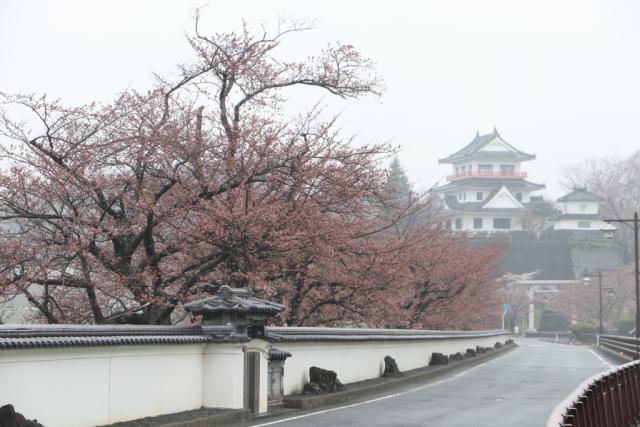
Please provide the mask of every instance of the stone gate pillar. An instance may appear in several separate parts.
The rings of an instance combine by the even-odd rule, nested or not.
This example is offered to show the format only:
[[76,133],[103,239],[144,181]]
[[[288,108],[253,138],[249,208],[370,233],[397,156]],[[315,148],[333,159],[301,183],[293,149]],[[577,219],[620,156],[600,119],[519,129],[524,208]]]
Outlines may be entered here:
[[[248,288],[232,288],[226,285],[221,287],[219,293],[215,296],[191,302],[184,306],[186,310],[203,316],[203,326],[232,326],[239,337],[245,337],[247,342],[243,346],[243,361],[235,368],[242,374],[240,384],[234,383],[234,390],[238,393],[238,387],[242,392],[243,400],[243,406],[250,409],[255,413],[267,412],[268,402],[268,369],[270,344],[263,339],[265,334],[265,321],[283,310],[284,306],[273,302],[255,297],[254,292]],[[207,406],[207,396],[217,393],[215,375],[207,375],[208,372],[213,373],[220,371],[213,366],[218,358],[205,359],[204,398],[204,406]],[[238,375],[232,375],[237,383]],[[237,399],[233,402],[237,405]]]

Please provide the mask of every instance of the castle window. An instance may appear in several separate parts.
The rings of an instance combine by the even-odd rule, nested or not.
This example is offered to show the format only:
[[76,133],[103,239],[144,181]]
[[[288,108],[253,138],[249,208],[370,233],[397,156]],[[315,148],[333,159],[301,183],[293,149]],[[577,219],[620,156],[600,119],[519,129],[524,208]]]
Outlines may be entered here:
[[515,192],[515,197],[520,203],[522,200],[522,194],[521,192],[517,192],[516,194]]
[[483,227],[483,219],[481,218],[473,218],[473,228],[476,229],[482,229]]
[[482,201],[484,197],[483,196],[483,192],[478,192],[477,191],[476,196],[477,201]]
[[479,175],[491,175],[493,171],[493,165],[489,164],[480,164],[479,163],[478,168]]
[[511,219],[509,218],[494,218],[493,221],[493,228],[496,229],[511,229]]
[[515,166],[513,165],[500,165],[500,169],[501,175],[506,176],[511,176],[515,175]]
[[577,227],[580,228],[591,228],[590,225],[590,221],[578,221],[577,223]]
[[458,230],[462,229],[462,222],[461,218],[456,218],[455,221],[455,229]]

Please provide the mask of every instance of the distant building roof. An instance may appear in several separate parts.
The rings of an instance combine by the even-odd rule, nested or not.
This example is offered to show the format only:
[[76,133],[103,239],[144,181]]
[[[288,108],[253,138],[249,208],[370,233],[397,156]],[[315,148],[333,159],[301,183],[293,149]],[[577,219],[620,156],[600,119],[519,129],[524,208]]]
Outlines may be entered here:
[[557,202],[576,201],[601,201],[601,198],[588,191],[586,187],[575,187],[572,191],[564,196],[559,198]]
[[[463,148],[448,156],[439,160],[440,163],[450,163],[473,157],[487,158],[502,157],[509,158],[522,161],[535,159],[535,155],[526,153],[517,149],[503,139],[499,134],[496,127],[491,134],[481,135],[478,132],[473,140]],[[479,151],[483,148],[497,139],[512,150],[510,151]]]
[[491,190],[505,186],[511,191],[524,190],[534,191],[546,188],[544,184],[538,184],[522,179],[503,179],[481,178],[466,178],[464,179],[460,179],[435,188],[434,190],[439,192],[454,191],[459,189],[468,188],[491,189]]

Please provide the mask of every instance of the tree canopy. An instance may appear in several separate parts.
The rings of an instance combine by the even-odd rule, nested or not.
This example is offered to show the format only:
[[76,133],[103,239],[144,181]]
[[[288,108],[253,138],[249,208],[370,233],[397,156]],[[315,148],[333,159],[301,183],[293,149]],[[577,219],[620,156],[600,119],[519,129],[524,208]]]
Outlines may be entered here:
[[[142,323],[168,324],[175,309],[185,302],[215,292],[222,284],[253,287],[260,296],[284,303],[287,309],[277,321],[289,325],[334,325],[364,323],[372,325],[455,327],[479,326],[489,307],[479,301],[481,291],[490,296],[496,249],[473,250],[463,236],[451,236],[438,219],[394,227],[405,219],[429,207],[431,198],[413,193],[405,176],[381,166],[395,151],[389,144],[355,145],[336,130],[336,117],[327,118],[318,108],[291,118],[283,113],[284,89],[297,86],[345,98],[381,94],[380,83],[370,60],[348,44],[335,44],[299,62],[281,61],[275,53],[285,37],[308,28],[297,21],[272,33],[253,34],[246,26],[239,33],[202,34],[196,21],[195,34],[188,40],[193,50],[193,60],[179,67],[180,77],[173,82],[162,78],[149,92],[127,90],[110,103],[69,107],[43,96],[2,94],[1,134],[13,142],[0,147],[4,167],[0,175],[0,218],[7,225],[0,236],[0,290],[5,299],[21,293],[38,309],[39,318],[50,323],[103,323],[132,321],[131,310],[143,309]],[[390,183],[409,198],[389,197]],[[17,111],[30,114],[28,122]]]

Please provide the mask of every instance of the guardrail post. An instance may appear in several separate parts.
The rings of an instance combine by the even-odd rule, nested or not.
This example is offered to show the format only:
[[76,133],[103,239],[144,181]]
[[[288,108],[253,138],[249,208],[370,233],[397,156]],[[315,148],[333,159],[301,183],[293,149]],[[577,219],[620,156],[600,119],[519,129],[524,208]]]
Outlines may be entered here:
[[633,417],[634,421],[638,422],[638,416],[640,412],[640,386],[639,382],[640,372],[640,368],[637,364],[631,367],[631,387],[633,395],[632,404],[633,402]]

